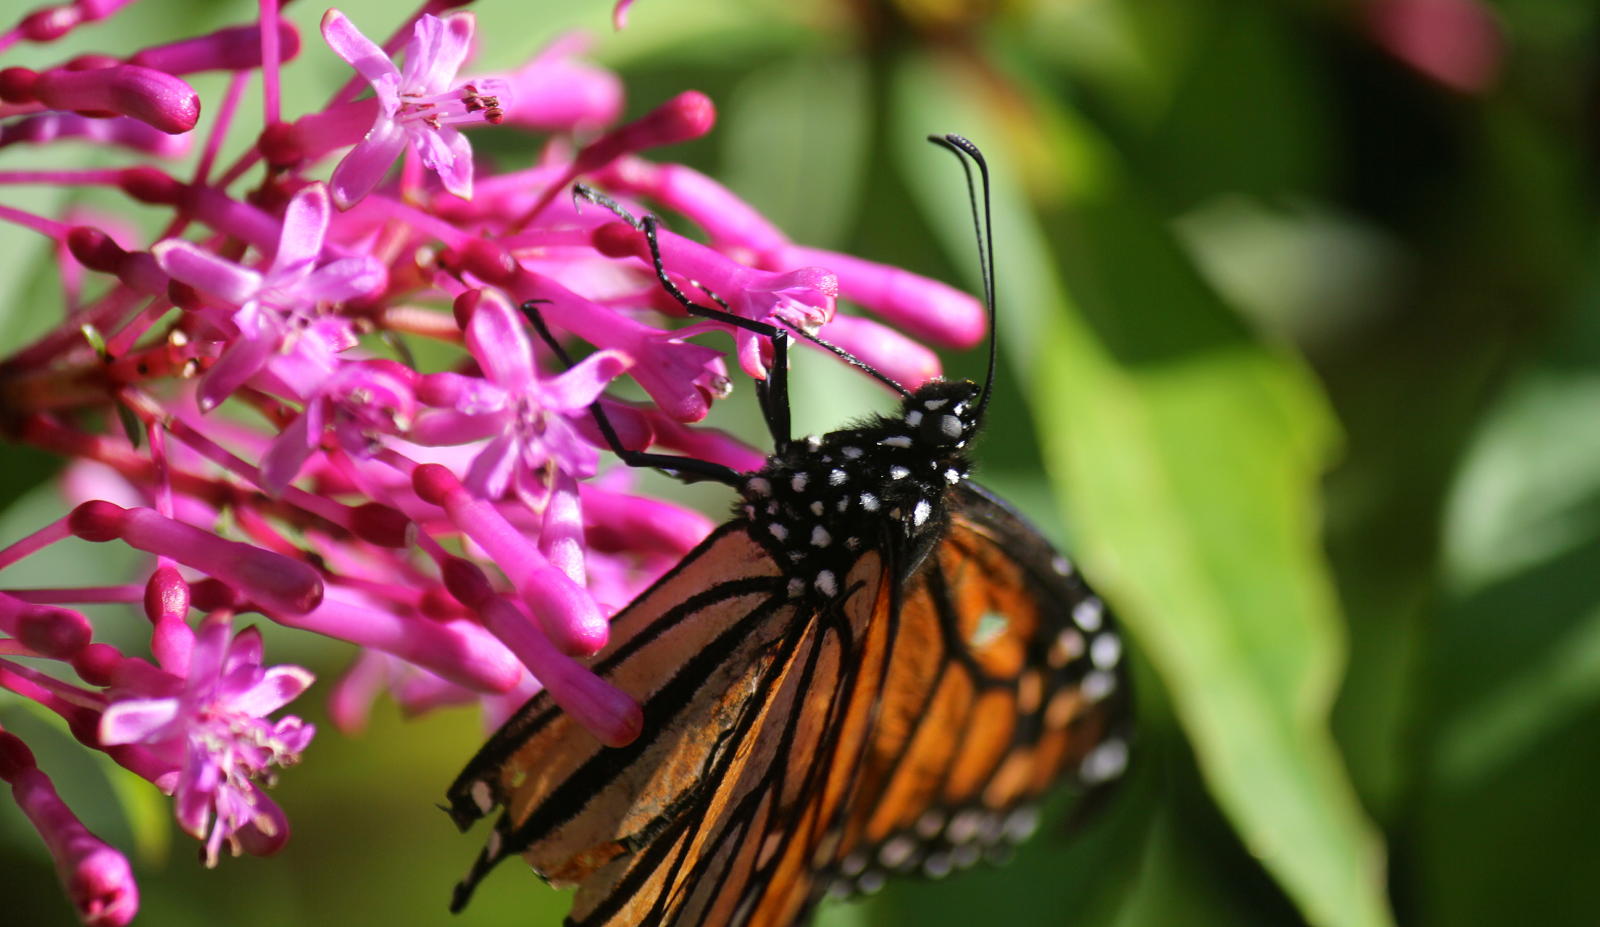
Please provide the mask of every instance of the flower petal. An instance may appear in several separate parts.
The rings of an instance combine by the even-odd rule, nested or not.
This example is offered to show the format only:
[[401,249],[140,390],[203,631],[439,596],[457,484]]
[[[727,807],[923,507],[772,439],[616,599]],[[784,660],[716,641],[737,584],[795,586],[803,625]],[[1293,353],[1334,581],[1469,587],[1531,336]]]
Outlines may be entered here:
[[174,698],[154,699],[126,699],[112,703],[101,715],[98,734],[101,745],[110,746],[167,739],[156,735],[178,718],[180,702]]
[[322,431],[322,401],[314,399],[307,406],[305,410],[274,439],[263,456],[260,465],[260,487],[270,496],[276,498],[292,482],[319,442]]
[[234,696],[229,701],[229,708],[253,717],[263,717],[291,702],[308,688],[315,679],[312,673],[298,666],[282,665],[267,669],[260,681],[249,689]]
[[469,349],[490,381],[512,393],[526,392],[538,383],[531,342],[522,321],[506,301],[491,291],[484,291],[484,296],[474,309],[467,328],[466,338]]
[[503,434],[490,441],[474,459],[462,483],[467,489],[480,498],[497,499],[503,495],[519,457],[518,442],[513,435]]
[[431,15],[419,16],[406,52],[406,60],[401,79],[402,92],[419,95],[433,95],[449,90],[471,47],[471,40],[475,27],[475,17],[471,12],[459,11],[440,19]]
[[330,180],[334,203],[342,210],[349,208],[373,190],[383,178],[403,150],[407,133],[396,121],[387,116],[380,116],[363,140],[348,152],[335,168]]
[[234,342],[202,377],[199,386],[199,405],[203,411],[208,411],[218,405],[259,371],[276,348],[279,338],[258,332],[243,335]]
[[546,380],[540,385],[539,392],[544,408],[562,411],[582,411],[597,399],[611,381],[632,366],[633,360],[622,352],[605,350],[593,354],[561,375]]
[[168,239],[156,244],[151,251],[161,269],[175,279],[236,305],[246,303],[259,293],[263,285],[263,278],[259,273],[213,254],[188,241],[181,239]]
[[346,16],[337,10],[329,9],[321,21],[321,33],[332,50],[367,80],[374,83],[384,76],[397,76],[399,71],[381,48],[360,32]]
[[463,199],[471,199],[474,173],[471,144],[461,132],[450,126],[442,126],[436,130],[417,133],[415,140],[423,163],[438,174],[443,185],[447,191]]
[[297,277],[308,273],[315,264],[323,245],[331,214],[328,192],[324,183],[314,183],[295,194],[286,208],[278,249],[268,273],[269,277]]
[[314,303],[337,303],[375,292],[387,283],[387,275],[384,265],[373,257],[364,255],[359,257],[340,258],[316,269],[296,288],[298,293]]

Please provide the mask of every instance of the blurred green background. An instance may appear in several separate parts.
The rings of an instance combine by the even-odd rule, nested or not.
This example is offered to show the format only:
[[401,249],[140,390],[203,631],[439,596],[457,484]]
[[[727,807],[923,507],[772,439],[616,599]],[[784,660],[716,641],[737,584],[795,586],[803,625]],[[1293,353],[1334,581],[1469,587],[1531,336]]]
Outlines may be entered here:
[[[1010,0],[639,0],[627,32],[611,33],[606,2],[478,3],[484,68],[512,66],[570,27],[595,33],[594,56],[624,76],[632,116],[689,87],[712,94],[721,118],[708,138],[660,153],[720,177],[799,241],[897,264],[976,289],[964,195],[950,160],[921,141],[928,132],[958,131],[980,142],[996,167],[1003,388],[980,452],[983,476],[1071,548],[1123,615],[1137,649],[1140,723],[1133,773],[1104,813],[1070,840],[1048,827],[1008,865],[934,883],[898,883],[867,903],[825,907],[821,924],[1344,925],[1594,924],[1600,917],[1600,724],[1600,284],[1594,204],[1600,6],[1580,0]],[[268,642],[272,660],[310,665],[323,681],[299,707],[324,729],[276,791],[295,828],[284,853],[203,870],[155,791],[73,746],[46,718],[0,699],[0,723],[24,735],[88,825],[134,857],[146,924],[557,924],[567,899],[507,865],[456,920],[444,913],[450,885],[478,847],[432,806],[484,733],[473,711],[449,711],[406,722],[385,702],[361,737],[337,735],[317,703],[350,655],[344,647],[282,632]],[[151,0],[56,47],[18,47],[1,64],[40,64],[83,50],[125,51],[247,18],[250,5]],[[14,346],[56,319],[60,303],[47,251],[35,236],[0,228],[0,343]],[[0,802],[0,907],[8,924],[71,923],[37,839],[9,802]],[[4,448],[0,540],[10,540],[60,514],[48,459]],[[824,429],[882,398],[824,361],[805,357],[795,379],[811,389],[796,428]],[[322,5],[293,4],[306,50],[286,74],[286,114],[347,74],[316,36]],[[100,581],[83,570],[128,570],[77,547],[7,574],[6,585]],[[504,165],[523,163],[535,139],[480,132],[479,153]],[[4,188],[4,201],[55,216],[83,194]],[[385,35],[402,13],[376,0],[342,6],[368,34]],[[108,637],[137,647],[139,618],[108,612]],[[977,375],[975,352],[946,358],[951,373]],[[0,170],[37,161],[10,148]],[[209,105],[222,83],[199,80]]]

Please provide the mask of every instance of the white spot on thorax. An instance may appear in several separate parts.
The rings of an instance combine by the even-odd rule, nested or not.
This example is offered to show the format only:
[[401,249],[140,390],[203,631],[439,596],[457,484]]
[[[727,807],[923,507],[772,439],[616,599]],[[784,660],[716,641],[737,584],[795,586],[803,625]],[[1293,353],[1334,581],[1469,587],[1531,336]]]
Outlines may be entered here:
[[771,484],[766,478],[759,477],[751,477],[746,483],[746,488],[752,495],[764,497],[771,494]]
[[864,452],[861,448],[852,446],[846,446],[841,448],[841,452],[846,459],[856,459],[862,457]]
[[930,411],[935,411],[942,408],[947,405],[949,400],[944,398],[925,401],[924,408]]
[[774,522],[768,525],[768,532],[775,538],[780,541],[785,541],[788,537],[789,533],[787,527],[779,523]]
[[963,424],[960,419],[955,415],[947,414],[941,417],[939,425],[941,433],[948,438],[956,438],[960,436],[964,429]]
[[848,475],[843,469],[832,469],[828,476],[828,481],[831,486],[839,486],[846,482]]
[[804,491],[808,483],[808,475],[804,473],[797,473],[792,476],[790,483],[792,490],[797,493]]
[[820,500],[816,500],[810,503],[809,509],[815,516],[823,516],[825,508],[824,503]]
[[860,497],[860,503],[863,509],[869,512],[877,511],[879,507],[879,501],[876,496],[870,493],[863,493]]
[[923,413],[918,410],[911,410],[905,414],[904,419],[908,426],[915,427],[921,424]]
[[947,482],[952,485],[958,483],[963,479],[962,474],[956,469],[952,468],[946,470],[944,476]]
[[919,500],[914,508],[912,519],[915,526],[920,527],[925,523],[931,514],[931,506],[927,500]]
[[890,468],[889,472],[890,478],[896,480],[903,479],[909,476],[910,472],[906,467],[897,465]]
[[879,443],[879,445],[900,448],[908,448],[912,446],[912,440],[909,436],[899,435],[883,438]]

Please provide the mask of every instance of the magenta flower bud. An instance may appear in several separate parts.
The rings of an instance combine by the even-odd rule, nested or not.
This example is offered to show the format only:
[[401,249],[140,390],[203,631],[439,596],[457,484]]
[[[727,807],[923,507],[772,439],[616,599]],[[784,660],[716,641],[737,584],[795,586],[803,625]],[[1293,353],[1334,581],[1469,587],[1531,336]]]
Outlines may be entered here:
[[573,173],[578,174],[596,171],[622,155],[650,148],[689,141],[700,137],[710,130],[715,121],[715,107],[709,97],[698,91],[686,91],[669,100],[639,119],[611,131],[580,151],[574,162]]
[[189,585],[175,568],[163,565],[153,572],[146,584],[143,606],[147,617],[153,624],[172,619],[185,620],[191,604],[191,593]]
[[618,118],[624,105],[621,81],[612,72],[577,61],[573,57],[585,42],[569,38],[557,41],[518,70],[500,77],[512,90],[504,110],[505,122],[544,131],[570,131],[608,124]]
[[127,659],[114,647],[104,643],[90,643],[72,656],[70,663],[74,670],[85,683],[94,686],[109,686],[114,682],[118,670]]
[[42,656],[67,660],[89,643],[92,633],[92,628],[87,618],[79,612],[53,606],[30,603],[0,592],[0,628],[32,651]]
[[368,502],[354,508],[351,513],[350,529],[361,539],[378,546],[395,549],[404,549],[410,546],[415,527],[412,521],[402,512],[390,506],[375,502]]
[[123,65],[118,67],[81,71],[54,69],[38,74],[31,87],[33,96],[46,106],[55,109],[130,116],[169,134],[178,134],[192,130],[198,121],[200,106],[198,94],[183,80],[161,71],[134,65]]
[[42,144],[58,140],[80,139],[103,146],[118,146],[153,155],[175,158],[187,153],[190,143],[190,135],[175,136],[162,132],[143,122],[126,117],[93,118],[74,113],[42,112],[29,115],[0,125],[0,148],[15,144]]
[[839,292],[846,298],[870,309],[887,320],[911,333],[952,347],[967,348],[981,342],[987,327],[986,313],[980,300],[944,283],[901,269],[833,252],[796,246],[789,246],[767,256],[767,261],[776,267],[815,264],[827,266],[838,275]]
[[153,572],[146,585],[144,600],[145,613],[153,625],[151,649],[159,664],[171,672],[180,672],[189,665],[195,635],[186,620],[191,605],[192,595],[190,587],[175,568],[163,565]]
[[276,615],[277,622],[388,653],[427,669],[456,684],[477,692],[492,693],[510,690],[522,676],[522,665],[496,638],[477,625],[466,621],[443,623],[423,619],[404,618],[392,611],[366,606],[350,599],[326,599],[314,611],[298,616]]
[[562,708],[601,741],[616,748],[632,742],[643,729],[643,712],[633,699],[589,671],[565,654],[558,651],[540,629],[508,600],[494,593],[482,571],[468,561],[452,558],[441,565],[447,588],[465,605],[479,614],[486,626],[518,656]]
[[146,295],[160,295],[167,291],[170,279],[148,252],[127,252],[101,230],[78,225],[67,233],[67,247],[74,258],[89,269],[114,275],[134,291]]
[[188,187],[159,169],[146,166],[122,169],[118,177],[118,187],[139,202],[163,205],[180,205],[188,195]]
[[[703,229],[719,247],[739,247],[756,254],[778,252],[789,247],[788,238],[760,213],[720,183],[694,169],[679,164],[657,164],[638,157],[622,157],[596,178],[614,192],[624,192],[649,197],[687,216]],[[795,263],[815,263],[831,266],[828,261],[800,261]],[[846,284],[841,277],[841,289]]]
[[24,17],[17,29],[28,41],[44,43],[57,40],[84,23],[97,21],[110,15],[133,0],[76,0],[59,5],[43,7]]
[[940,374],[941,366],[937,353],[895,330],[868,319],[855,316],[837,315],[828,326],[827,336],[831,343],[847,351],[909,389],[914,389]]
[[548,562],[545,556],[492,505],[473,496],[447,468],[437,464],[424,464],[413,471],[413,487],[421,499],[444,508],[454,525],[483,549],[511,582],[550,637],[564,653],[587,656],[605,647],[610,628],[591,597],[566,574]]
[[149,508],[124,509],[109,502],[95,501],[82,504],[69,516],[69,525],[76,536],[93,541],[106,541],[118,537],[130,546],[175,560],[207,574],[241,591],[257,606],[277,613],[302,614],[311,611],[321,601],[323,592],[321,577],[308,565],[276,553],[218,537],[213,534],[166,517]]
[[[178,75],[217,70],[244,71],[258,68],[262,66],[261,31],[256,24],[226,28],[207,34],[143,50],[129,57],[127,63]],[[277,25],[280,64],[290,62],[300,51],[299,33],[291,22],[279,18]]]
[[0,731],[0,776],[11,785],[14,799],[45,842],[55,862],[58,875],[81,920],[92,927],[120,927],[130,922],[138,910],[138,890],[126,858],[90,832],[61,800],[48,777],[38,769],[28,748],[12,734]]
[[587,483],[581,488],[586,540],[591,548],[602,551],[642,550],[680,557],[700,543],[712,529],[714,523],[703,514],[665,501],[642,496],[612,492]]

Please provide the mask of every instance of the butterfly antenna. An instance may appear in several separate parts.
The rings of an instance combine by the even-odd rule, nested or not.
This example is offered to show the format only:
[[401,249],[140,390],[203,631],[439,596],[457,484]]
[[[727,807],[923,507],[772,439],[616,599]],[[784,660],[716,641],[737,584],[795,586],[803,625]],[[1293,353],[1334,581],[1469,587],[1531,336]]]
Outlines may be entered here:
[[[991,395],[996,369],[996,335],[997,311],[996,307],[990,177],[986,161],[980,150],[968,139],[956,134],[947,134],[942,136],[929,136],[929,141],[947,149],[956,155],[962,166],[966,179],[971,207],[973,226],[977,240],[984,301],[989,323],[988,366],[976,417],[981,422]],[[979,199],[971,168],[976,163],[981,180],[982,195],[980,215]]]

